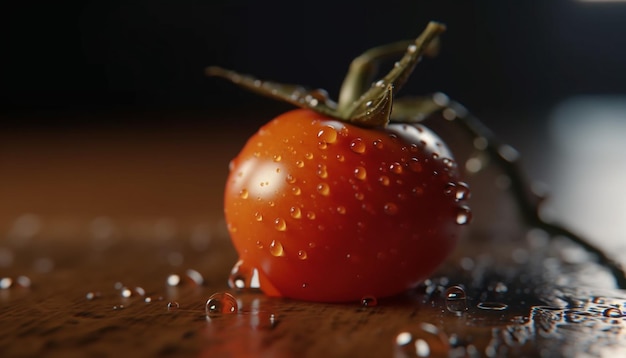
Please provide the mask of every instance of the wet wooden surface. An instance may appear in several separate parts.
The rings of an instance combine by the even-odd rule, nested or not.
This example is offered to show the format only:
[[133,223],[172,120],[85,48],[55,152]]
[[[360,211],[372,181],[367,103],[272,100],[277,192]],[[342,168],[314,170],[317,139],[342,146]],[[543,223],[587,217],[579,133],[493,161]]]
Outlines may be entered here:
[[[237,257],[227,235],[221,215],[222,190],[228,162],[255,126],[213,128],[194,120],[183,126],[172,120],[158,127],[93,126],[68,128],[14,126],[0,134],[0,352],[7,357],[160,356],[249,357],[410,357],[424,341],[432,356],[599,356],[624,353],[626,320],[621,315],[626,299],[622,291],[612,289],[611,276],[565,240],[548,243],[541,233],[520,224],[506,190],[496,190],[497,172],[472,179],[477,183],[474,198],[476,224],[446,264],[419,288],[400,297],[380,300],[376,305],[311,303],[265,297],[261,292],[236,292],[227,286],[228,274]],[[239,313],[208,318],[204,307],[209,297],[217,292],[231,292],[238,301]],[[467,300],[447,302],[445,292],[455,285],[463,285]],[[190,279],[196,272],[203,277],[202,283]],[[174,274],[181,278],[181,283],[167,282]],[[498,200],[480,199],[487,193]]]

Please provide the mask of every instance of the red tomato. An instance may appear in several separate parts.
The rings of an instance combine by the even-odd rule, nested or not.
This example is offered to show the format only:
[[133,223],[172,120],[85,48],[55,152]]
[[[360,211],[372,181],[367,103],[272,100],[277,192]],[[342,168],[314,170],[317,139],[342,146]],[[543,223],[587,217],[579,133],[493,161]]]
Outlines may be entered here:
[[225,193],[225,214],[230,235],[241,260],[234,270],[245,271],[257,270],[261,288],[268,295],[323,302],[359,301],[363,297],[382,297],[395,295],[414,287],[437,267],[453,249],[459,236],[460,226],[470,220],[470,211],[462,203],[469,193],[466,185],[460,181],[455,162],[446,146],[433,132],[421,125],[391,124],[383,129],[366,129],[332,119],[310,110],[301,109],[291,111],[272,120],[251,137],[231,165]]

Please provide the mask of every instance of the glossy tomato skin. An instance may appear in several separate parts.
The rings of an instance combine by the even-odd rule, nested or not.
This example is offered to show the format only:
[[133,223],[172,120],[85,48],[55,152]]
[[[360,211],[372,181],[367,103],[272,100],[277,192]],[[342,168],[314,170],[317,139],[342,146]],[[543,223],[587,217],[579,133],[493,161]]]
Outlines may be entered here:
[[420,125],[393,124],[384,129],[366,129],[338,121],[309,110],[300,109],[285,113],[271,121],[250,138],[240,153],[231,163],[225,193],[225,216],[231,238],[244,267],[258,269],[262,289],[266,294],[304,300],[326,302],[358,301],[365,296],[383,297],[395,295],[414,287],[437,267],[453,249],[459,236],[460,225],[470,214],[463,204],[468,188],[459,181],[456,165],[444,143],[428,129]]

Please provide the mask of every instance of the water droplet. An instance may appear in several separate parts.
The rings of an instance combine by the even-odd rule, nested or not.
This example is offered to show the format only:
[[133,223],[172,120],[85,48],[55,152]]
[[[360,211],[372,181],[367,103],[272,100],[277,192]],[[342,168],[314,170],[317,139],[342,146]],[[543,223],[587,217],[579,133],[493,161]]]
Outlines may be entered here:
[[309,220],[313,220],[317,217],[316,216],[315,212],[309,211],[306,215]]
[[327,149],[328,145],[329,144],[323,141],[319,141],[321,142],[318,142],[318,148],[322,150],[323,150]]
[[346,214],[346,208],[343,206],[338,206],[336,209],[337,213],[342,215]]
[[389,171],[396,174],[401,174],[403,171],[402,165],[400,163],[394,162],[389,167]]
[[228,280],[228,284],[230,288],[238,290],[249,289],[256,289],[260,288],[259,274],[257,269],[246,264],[244,260],[240,260],[232,267]]
[[444,158],[443,157],[442,162],[447,168],[451,169],[455,167],[456,166],[456,162],[453,160],[449,158]]
[[300,160],[297,160],[296,163],[295,163],[298,168],[300,168],[304,167],[304,162]]
[[283,245],[278,241],[274,240],[271,241],[269,248],[270,252],[273,256],[278,257],[285,256]]
[[373,142],[373,146],[377,149],[381,150],[384,149],[384,145],[382,141],[383,140],[378,139]]
[[204,284],[204,278],[201,273],[193,269],[187,269],[186,271],[186,275],[195,285],[200,286]]
[[435,326],[429,323],[419,323],[416,327],[409,329],[398,334],[395,339],[395,358],[406,357],[430,357],[433,356],[440,357],[449,356],[450,346],[447,337]]
[[363,200],[364,198],[364,194],[361,192],[356,192],[355,194],[355,198],[358,200]]
[[614,307],[611,307],[606,309],[602,312],[605,317],[616,318],[622,317],[623,315],[622,311],[618,308]]
[[361,154],[365,153],[366,149],[366,145],[361,138],[356,138],[350,142],[350,149],[354,152],[356,153]]
[[355,177],[360,180],[365,180],[367,175],[366,173],[366,169],[364,167],[360,167],[360,166],[355,168],[354,173]]
[[377,298],[375,296],[369,295],[367,295],[362,297],[360,302],[362,307],[372,307],[377,306],[378,302]]
[[9,289],[13,284],[13,279],[9,277],[4,277],[0,279],[0,289]]
[[389,215],[394,215],[398,213],[398,206],[394,203],[388,202],[390,203],[386,203],[383,208],[385,213]]
[[216,293],[211,295],[207,301],[205,306],[206,316],[209,318],[213,318],[218,317],[223,315],[234,314],[238,313],[238,305],[237,301],[235,297],[229,293]]
[[281,155],[274,155],[273,157],[273,161],[276,162],[280,162],[282,158]]
[[307,255],[306,251],[303,250],[299,250],[297,254],[297,256],[300,260],[304,260],[307,259],[308,255]]
[[295,206],[290,208],[290,214],[292,218],[299,219],[301,218],[301,210],[299,207],[295,207]]
[[300,187],[296,186],[295,186],[291,188],[291,191],[293,195],[298,196],[301,194],[301,190]]
[[89,300],[93,300],[102,296],[101,295],[99,292],[88,292],[86,295],[86,299]]
[[256,221],[260,221],[259,222],[263,220],[263,215],[259,212],[255,212],[254,216]]
[[262,249],[264,248],[264,244],[259,240],[257,240],[256,243],[257,248]]
[[329,144],[335,143],[337,139],[338,134],[336,130],[336,129],[331,126],[327,126],[320,129],[320,130],[317,135],[318,139]]
[[337,154],[336,157],[336,158],[339,162],[343,162],[345,161],[345,157],[341,154]]
[[181,284],[181,279],[179,275],[175,274],[172,274],[168,276],[166,281],[168,286],[173,287],[177,286]]
[[481,302],[476,305],[480,309],[487,310],[500,311],[508,309],[508,305],[500,302]]
[[317,174],[319,178],[326,179],[328,176],[327,169],[326,165],[322,164],[319,164],[317,168]]
[[311,160],[315,157],[314,156],[312,153],[308,152],[306,154],[305,152],[305,157],[307,160]]
[[168,301],[167,308],[169,310],[178,310],[176,309],[180,308],[180,304],[176,301],[170,301],[169,303]]
[[498,293],[505,293],[508,291],[508,287],[502,282],[497,282],[496,287],[495,285],[494,291]]
[[146,303],[150,303],[152,302],[152,298],[150,297],[145,297],[144,302]]
[[466,206],[462,205],[457,208],[456,223],[460,225],[465,225],[470,223],[472,216],[470,208]]
[[129,288],[125,287],[123,287],[120,293],[121,296],[125,298],[128,298],[132,296],[132,292]]
[[145,296],[146,292],[145,289],[139,286],[137,286],[136,288],[135,286],[134,292],[138,294],[140,296]]
[[249,195],[248,190],[246,189],[242,189],[239,194],[240,198],[245,199],[247,199]]
[[456,201],[462,201],[470,198],[470,190],[468,185],[464,182],[457,182],[456,185],[456,190],[455,197]]
[[288,174],[285,179],[287,183],[292,184],[294,184],[296,181],[295,177],[290,174]]
[[384,186],[389,186],[390,182],[390,181],[389,177],[383,175],[379,177],[378,180],[379,183]]
[[286,222],[284,219],[280,218],[276,218],[274,222],[275,226],[275,229],[279,231],[286,231],[287,227]]
[[317,185],[317,190],[320,194],[324,196],[328,196],[330,192],[330,188],[328,184],[326,183],[321,183]]
[[460,315],[468,309],[467,304],[467,298],[465,290],[461,287],[457,285],[449,287],[444,294],[446,301],[446,307],[448,311],[456,314]]
[[414,187],[411,191],[412,195],[418,197],[422,196],[423,194],[423,188],[421,187]]
[[115,305],[114,307],[113,305],[113,310],[121,310],[125,308],[125,306],[123,305]]

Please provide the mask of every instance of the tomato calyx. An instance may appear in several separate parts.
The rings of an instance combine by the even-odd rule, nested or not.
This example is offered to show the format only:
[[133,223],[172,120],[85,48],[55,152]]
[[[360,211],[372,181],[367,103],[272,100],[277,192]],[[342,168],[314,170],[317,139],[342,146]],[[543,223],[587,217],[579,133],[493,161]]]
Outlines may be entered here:
[[[215,66],[205,68],[205,75],[222,77],[245,88],[263,95],[287,102],[299,107],[310,109],[327,116],[363,127],[385,127],[392,119],[392,111],[394,107],[394,96],[402,87],[423,55],[433,55],[438,49],[438,38],[445,30],[445,26],[437,22],[430,22],[422,33],[412,42],[402,41],[370,49],[353,60],[341,88],[338,102],[331,100],[325,90],[321,89],[310,90],[300,85],[285,84],[268,81],[264,81],[249,75],[243,75],[230,70]],[[375,68],[372,64],[403,51],[404,55],[383,78],[374,82],[370,82]]]

